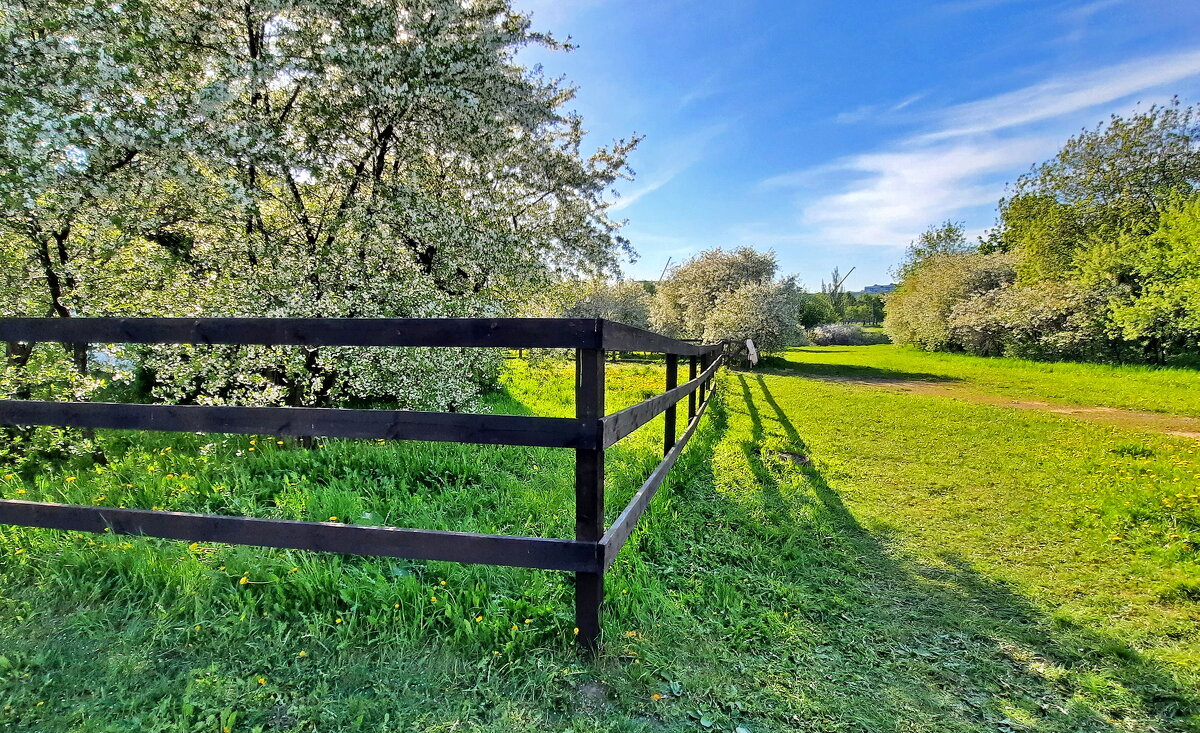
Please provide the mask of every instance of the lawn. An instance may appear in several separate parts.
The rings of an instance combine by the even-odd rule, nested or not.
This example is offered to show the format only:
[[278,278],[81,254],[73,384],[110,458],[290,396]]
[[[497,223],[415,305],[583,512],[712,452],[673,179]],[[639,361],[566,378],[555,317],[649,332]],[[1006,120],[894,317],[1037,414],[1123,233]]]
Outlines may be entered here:
[[921,380],[1023,399],[1045,400],[1070,404],[1150,411],[1176,415],[1200,417],[1200,373],[1193,369],[1132,365],[1116,367],[1096,364],[1035,362],[1008,358],[986,358],[954,353],[932,353],[889,345],[866,347],[825,346],[792,350],[785,358],[807,375],[889,380]]
[[[1196,415],[1195,374],[946,358],[883,346],[797,350],[757,372],[728,371],[711,411],[608,578],[603,651],[593,662],[573,650],[570,578],[551,572],[335,556],[9,528],[0,529],[0,730],[61,731],[738,731],[1200,731],[1200,505],[1200,445],[1191,440],[1090,424],[1062,416],[804,378],[815,370],[875,370],[970,380],[972,388]],[[72,460],[0,478],[4,496],[566,537],[572,528],[571,455],[567,451],[338,441],[309,450],[273,438],[105,434],[108,467]],[[490,407],[498,411],[561,415],[571,412],[570,369],[513,362]],[[662,423],[655,421],[608,454],[610,521],[657,461]],[[662,388],[662,365],[611,365],[610,411]]]

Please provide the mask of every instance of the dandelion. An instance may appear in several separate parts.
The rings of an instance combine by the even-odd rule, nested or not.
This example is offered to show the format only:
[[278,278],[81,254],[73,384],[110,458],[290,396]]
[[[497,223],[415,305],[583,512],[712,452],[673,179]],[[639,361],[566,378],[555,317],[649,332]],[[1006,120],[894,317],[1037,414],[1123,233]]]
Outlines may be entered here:
[[329,516],[329,521],[334,522],[338,521],[338,517],[336,516],[331,516],[330,518]]
[[447,584],[448,583],[444,580],[440,581],[440,583],[441,586],[446,586]]
[[625,633],[625,636],[629,638],[633,638],[638,636],[638,632],[634,631],[629,631]]
[[475,621],[477,622],[481,622],[483,619],[484,618],[480,615],[475,617]]
[[301,650],[298,654],[297,656],[301,658],[309,656],[305,650]]
[[199,625],[195,625],[194,630],[199,631],[201,630],[201,626]]
[[519,627],[515,624],[513,624],[511,628],[511,630],[515,631],[518,630]]
[[573,634],[577,635],[580,633],[580,629],[577,627],[576,626],[573,630]]
[[77,480],[77,478],[73,476],[68,476],[70,477],[66,477],[65,481],[68,482],[73,482]]
[[335,622],[335,624],[341,624],[343,623],[343,619],[341,618],[337,618]]
[[245,585],[249,582],[249,578],[245,576],[243,576],[239,581],[240,586],[241,585]]
[[394,608],[398,609],[400,606],[400,604],[399,603],[395,603],[394,606]]
[[531,619],[528,618],[524,620],[525,625],[526,624],[530,624],[531,623]]
[[277,443],[276,444],[281,446],[285,444],[284,441],[280,440],[275,442]]
[[16,554],[20,554],[24,553],[24,549],[22,548],[18,548],[15,553]]
[[14,474],[9,473],[4,475],[5,480],[11,480],[14,478]]
[[266,683],[266,678],[262,677],[261,677],[257,680],[259,685],[265,685]]
[[438,600],[436,596],[431,596],[431,603],[436,603]]
[[200,548],[198,544],[199,543],[194,542],[190,544],[188,549],[193,552],[198,552]]
[[16,493],[19,494],[25,494],[28,492],[24,489],[18,489]]
[[652,695],[651,694],[651,699],[656,701],[661,699],[663,695],[656,693]]
[[289,574],[298,572],[299,568],[297,567],[293,567],[293,568],[289,570]]

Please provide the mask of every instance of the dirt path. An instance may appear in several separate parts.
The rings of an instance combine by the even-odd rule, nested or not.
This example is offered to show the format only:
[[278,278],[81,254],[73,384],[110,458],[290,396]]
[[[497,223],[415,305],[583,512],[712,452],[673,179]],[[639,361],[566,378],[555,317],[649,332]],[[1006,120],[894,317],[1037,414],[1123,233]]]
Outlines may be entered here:
[[1200,439],[1200,418],[1196,418],[1115,408],[1082,406],[1031,400],[1016,400],[1000,395],[981,392],[941,383],[919,380],[878,379],[804,374],[804,378],[900,391],[916,394],[943,396],[966,401],[1019,409],[1035,410],[1070,416],[1078,419],[1125,428],[1141,429],[1181,437]]

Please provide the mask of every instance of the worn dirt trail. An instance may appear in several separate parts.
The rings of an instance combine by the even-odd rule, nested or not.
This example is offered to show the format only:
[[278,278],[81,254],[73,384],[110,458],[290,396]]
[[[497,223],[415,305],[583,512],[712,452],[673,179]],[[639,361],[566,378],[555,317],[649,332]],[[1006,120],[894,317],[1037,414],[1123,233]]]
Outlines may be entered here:
[[1019,409],[1035,410],[1064,415],[1092,422],[1126,428],[1141,429],[1181,437],[1200,439],[1200,418],[1105,407],[1083,406],[1032,400],[1017,400],[1004,396],[931,381],[804,374],[804,378],[928,395],[943,396],[966,401]]

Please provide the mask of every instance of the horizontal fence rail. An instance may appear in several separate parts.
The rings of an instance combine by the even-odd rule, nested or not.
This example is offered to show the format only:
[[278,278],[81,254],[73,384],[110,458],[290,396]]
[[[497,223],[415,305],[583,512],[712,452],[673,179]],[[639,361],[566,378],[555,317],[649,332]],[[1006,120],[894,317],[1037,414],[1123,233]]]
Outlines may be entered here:
[[[602,319],[300,319],[246,318],[0,318],[0,343],[239,345],[325,347],[454,347],[572,349],[576,355],[576,418],[562,418],[364,409],[182,405],[0,400],[0,426],[51,426],[102,429],[429,441],[564,448],[576,450],[576,538],[557,539],[186,513],[0,499],[0,524],[316,551],[522,567],[575,572],[578,640],[589,651],[597,648],[604,576],[696,430],[709,402],[716,373],[724,362],[723,345],[688,342]],[[604,450],[660,415],[664,415],[664,458],[607,530],[604,513]],[[664,393],[610,415],[605,410],[605,354],[609,351],[665,353],[667,381]],[[676,436],[677,405],[686,401],[689,419],[681,436]],[[678,385],[679,359],[688,358],[688,381]]]
[[398,410],[99,403],[0,400],[0,419],[11,425],[120,429],[173,432],[203,432],[237,434],[425,441],[569,448],[593,448],[598,442],[597,425],[576,419],[499,415],[402,411]]

